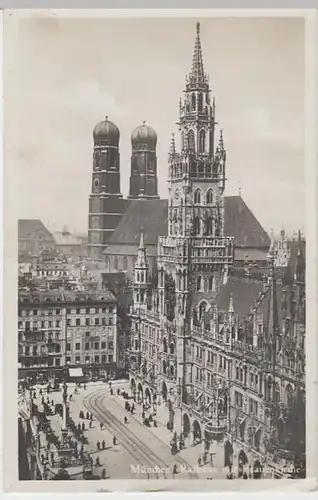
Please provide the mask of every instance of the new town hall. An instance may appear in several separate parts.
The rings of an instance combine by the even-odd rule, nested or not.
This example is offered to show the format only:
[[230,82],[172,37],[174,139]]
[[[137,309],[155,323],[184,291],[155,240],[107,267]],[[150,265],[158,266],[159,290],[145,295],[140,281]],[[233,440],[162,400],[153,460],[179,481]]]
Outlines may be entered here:
[[167,425],[187,447],[198,443],[204,456],[212,455],[216,465],[237,468],[241,476],[244,470],[254,477],[261,477],[265,466],[280,470],[304,464],[305,440],[305,243],[300,236],[288,243],[283,232],[279,246],[273,243],[240,197],[225,197],[226,177],[226,153],[221,130],[216,141],[216,104],[210,96],[209,80],[204,71],[200,37],[200,28],[198,23],[191,71],[186,78],[184,96],[179,105],[179,129],[181,136],[181,151],[177,152],[173,136],[169,156],[169,200],[160,200],[157,192],[156,133],[144,123],[132,133],[132,156],[129,198],[125,201],[120,192],[119,143],[119,129],[107,119],[96,126],[94,132],[94,162],[89,221],[89,256],[93,259],[104,259],[109,271],[125,270],[132,275],[133,303],[131,310],[131,340],[128,358],[130,384],[135,397],[150,406],[165,405],[167,410]]

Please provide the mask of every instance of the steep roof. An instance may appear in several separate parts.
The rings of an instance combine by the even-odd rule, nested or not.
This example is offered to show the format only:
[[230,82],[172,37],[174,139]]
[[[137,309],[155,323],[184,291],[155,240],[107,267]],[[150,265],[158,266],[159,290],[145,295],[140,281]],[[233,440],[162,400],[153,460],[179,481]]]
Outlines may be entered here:
[[48,229],[43,224],[40,219],[18,219],[18,239],[43,239],[48,240],[55,241],[52,235]]
[[114,232],[109,239],[107,243],[139,244],[141,226],[144,230],[144,240],[146,245],[157,245],[157,240],[159,235],[167,235],[168,220],[168,200],[162,200],[131,200],[127,209]]
[[304,240],[298,241],[290,241],[289,244],[290,252],[290,256],[283,280],[284,285],[290,285],[294,283],[294,278],[296,271],[297,267],[298,253],[299,250],[300,254],[300,262],[303,268],[303,272],[305,272],[306,254],[306,243]]
[[235,313],[241,318],[245,318],[249,315],[254,304],[259,297],[262,290],[262,282],[245,278],[230,276],[226,284],[222,286],[216,300],[220,312],[227,312],[229,308],[230,298],[232,294]]
[[270,244],[270,239],[269,237],[252,212],[248,207],[241,196],[232,196],[228,197],[225,197],[225,236],[235,236],[235,247],[244,247],[269,248]]
[[[157,245],[157,239],[159,235],[166,236],[168,228],[168,200],[162,199],[157,200],[131,200],[125,212],[113,234],[109,237],[108,244],[139,244],[140,232],[142,225],[144,229],[145,241],[145,245]],[[235,243],[236,247],[243,247],[269,248],[270,240],[267,234],[240,196],[224,197],[225,203],[225,236],[235,236]]]

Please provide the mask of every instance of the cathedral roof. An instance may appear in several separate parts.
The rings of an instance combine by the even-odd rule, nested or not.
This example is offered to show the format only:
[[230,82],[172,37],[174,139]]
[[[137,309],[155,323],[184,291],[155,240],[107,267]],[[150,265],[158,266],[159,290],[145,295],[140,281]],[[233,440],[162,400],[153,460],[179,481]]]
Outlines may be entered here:
[[230,196],[225,198],[225,226],[224,231],[226,236],[235,236],[235,247],[269,248],[270,244],[270,239],[269,237],[252,212],[248,207],[241,196]]
[[262,284],[260,281],[252,280],[248,278],[243,278],[230,276],[226,284],[221,288],[216,301],[220,312],[228,312],[231,296],[233,297],[233,301],[235,313],[241,318],[247,317],[250,313],[253,305],[259,296],[262,290]]
[[[157,245],[157,240],[158,236],[166,236],[168,228],[168,200],[160,199],[158,200],[133,200],[129,201],[125,212],[113,234],[109,237],[108,244],[129,244],[138,245],[140,236],[140,227],[144,227],[145,245]],[[267,234],[240,196],[224,197],[225,205],[225,236],[235,236],[235,243],[236,247],[245,248],[264,248],[268,250],[270,244],[270,240]]]
[[159,200],[131,200],[126,211],[120,221],[119,224],[109,239],[107,244],[113,243],[130,244],[134,244],[139,245],[140,239],[140,230],[143,225],[144,231],[144,240],[146,245],[157,245],[158,235],[167,235],[168,217],[168,200]]

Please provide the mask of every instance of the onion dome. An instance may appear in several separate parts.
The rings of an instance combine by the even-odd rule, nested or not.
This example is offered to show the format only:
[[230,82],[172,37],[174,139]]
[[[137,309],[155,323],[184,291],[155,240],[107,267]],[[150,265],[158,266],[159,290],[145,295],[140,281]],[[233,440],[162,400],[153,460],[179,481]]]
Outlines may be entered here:
[[105,120],[97,124],[94,128],[93,133],[94,142],[102,142],[107,145],[118,146],[119,142],[120,133],[118,128],[113,122],[109,121],[107,115]]
[[135,129],[134,130],[131,135],[131,142],[133,146],[144,145],[146,145],[154,149],[156,148],[157,140],[157,135],[156,133],[150,126],[146,125],[145,121],[144,120],[143,124]]

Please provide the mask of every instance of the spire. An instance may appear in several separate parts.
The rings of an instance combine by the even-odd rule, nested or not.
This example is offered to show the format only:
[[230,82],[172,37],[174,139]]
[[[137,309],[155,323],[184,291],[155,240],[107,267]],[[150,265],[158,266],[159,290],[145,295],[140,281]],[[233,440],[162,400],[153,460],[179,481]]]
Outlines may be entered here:
[[141,269],[146,269],[148,266],[146,252],[146,250],[144,242],[144,229],[142,225],[140,235],[140,240],[138,254],[137,258],[136,265],[135,267]]
[[144,228],[142,225],[140,235],[140,240],[139,249],[141,250],[145,250],[144,243]]
[[220,132],[219,147],[220,150],[223,151],[224,151],[224,144],[223,129],[221,129]]
[[298,230],[298,243],[297,256],[296,263],[295,278],[295,282],[299,283],[304,282],[304,263],[302,255],[301,246],[302,239],[300,230],[299,232]]
[[200,23],[197,23],[196,28],[196,37],[191,70],[189,77],[191,84],[201,85],[206,83],[206,78],[204,72],[202,53],[200,37]]
[[271,340],[275,343],[278,332],[279,325],[278,306],[277,296],[276,277],[275,264],[272,258],[271,267],[271,284],[269,294],[270,292],[269,303],[268,326],[268,340],[272,339]]
[[232,292],[230,296],[229,307],[228,312],[230,313],[234,313],[234,305],[233,296]]
[[173,133],[172,135],[170,149],[170,155],[174,155],[176,153],[175,142],[175,134]]

